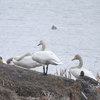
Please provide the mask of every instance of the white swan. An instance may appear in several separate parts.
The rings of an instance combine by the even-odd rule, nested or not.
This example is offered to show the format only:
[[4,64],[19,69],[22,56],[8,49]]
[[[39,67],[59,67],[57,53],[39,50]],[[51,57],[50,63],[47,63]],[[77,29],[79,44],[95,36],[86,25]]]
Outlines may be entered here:
[[[14,57],[7,60],[7,62],[9,65],[12,60],[14,64],[20,66],[21,66],[25,68],[34,68],[42,65],[37,62],[33,60],[32,59],[32,58],[30,53],[26,53],[24,54],[23,55]],[[42,39],[38,45],[42,45],[42,48],[39,50],[37,51],[41,51],[45,50],[45,48],[46,46],[44,41]],[[36,50],[35,52],[37,52]],[[34,54],[34,53],[33,52],[33,54]]]
[[24,67],[25,68],[34,68],[42,65],[36,62],[37,61],[32,60],[30,53],[26,53],[20,56],[14,57],[13,60],[12,60],[15,65]]
[[[32,56],[32,59],[37,62],[43,65],[43,74],[46,75],[47,75],[48,69],[48,65],[50,64],[55,65],[62,64],[62,63],[59,59],[53,52],[49,51],[37,51],[39,52],[35,52]],[[47,65],[46,69],[46,73],[45,70],[45,65]]]
[[72,60],[79,60],[79,65],[77,66],[71,67],[70,70],[71,73],[75,78],[79,78],[77,77],[79,76],[81,71],[84,71],[85,74],[84,75],[94,79],[95,81],[96,79],[92,73],[88,70],[84,68],[80,68],[83,66],[83,61],[80,55],[76,55]]

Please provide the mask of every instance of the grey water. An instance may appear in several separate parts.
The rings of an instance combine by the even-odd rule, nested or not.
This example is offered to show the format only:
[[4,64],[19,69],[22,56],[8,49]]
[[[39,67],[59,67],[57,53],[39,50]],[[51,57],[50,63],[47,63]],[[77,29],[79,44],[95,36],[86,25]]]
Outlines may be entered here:
[[[5,61],[9,58],[12,57],[20,55],[24,53],[29,52],[31,53],[41,48],[37,46],[40,40],[44,40],[46,43],[46,50],[49,50],[55,53],[58,57],[63,63],[63,65],[53,66],[55,65],[49,65],[49,73],[53,74],[56,72],[56,68],[59,72],[60,70],[61,69],[70,68],[71,66],[79,64],[78,63],[78,61],[71,61],[76,54],[79,54],[83,59],[83,67],[89,69],[96,76],[96,72],[100,73],[100,1],[98,0],[0,0],[0,56],[2,56]],[[32,70],[38,70],[36,71],[42,72],[42,67],[39,67]],[[56,30],[52,30],[51,28],[54,24],[57,28]]]

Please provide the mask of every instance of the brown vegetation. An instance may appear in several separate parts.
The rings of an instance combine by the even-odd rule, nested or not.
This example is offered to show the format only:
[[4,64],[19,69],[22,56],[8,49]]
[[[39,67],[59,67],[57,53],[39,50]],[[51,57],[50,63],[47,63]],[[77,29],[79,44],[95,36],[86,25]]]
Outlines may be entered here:
[[[83,88],[81,83],[76,81],[72,80],[65,81],[64,79],[59,76],[56,76],[48,74],[47,76],[42,75],[39,73],[35,71],[27,70],[12,66],[6,65],[2,63],[1,65],[0,63],[0,98],[1,98],[0,100],[68,100],[69,97],[70,99],[70,93],[72,93],[73,99],[74,100],[81,100],[80,90],[84,92],[84,88]],[[93,98],[90,100],[97,100],[90,96],[90,95],[85,93],[88,98]],[[94,88],[95,90],[99,92],[100,94],[100,88],[99,88],[96,90],[94,86]]]

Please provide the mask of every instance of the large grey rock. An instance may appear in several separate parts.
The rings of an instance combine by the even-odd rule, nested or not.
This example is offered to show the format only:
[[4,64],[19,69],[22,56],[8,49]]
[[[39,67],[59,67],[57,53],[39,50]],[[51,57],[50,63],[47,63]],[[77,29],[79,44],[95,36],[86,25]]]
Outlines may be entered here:
[[75,81],[74,79],[69,79],[65,77],[63,77],[61,78],[71,86]]
[[80,82],[84,90],[84,93],[88,94],[94,98],[97,99],[98,96],[95,90],[87,83],[85,83],[87,82],[82,79],[79,79],[75,81]]

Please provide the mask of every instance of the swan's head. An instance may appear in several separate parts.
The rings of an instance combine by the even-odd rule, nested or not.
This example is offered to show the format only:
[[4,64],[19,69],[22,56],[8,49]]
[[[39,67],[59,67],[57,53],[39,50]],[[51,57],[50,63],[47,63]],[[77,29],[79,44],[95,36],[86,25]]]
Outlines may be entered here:
[[38,45],[39,46],[40,45],[44,45],[45,44],[44,40],[41,40]]
[[74,61],[72,60],[77,60],[81,59],[81,56],[77,54],[78,55],[74,55],[76,56],[71,60]]
[[0,62],[3,62],[2,57],[0,57]]
[[80,74],[80,76],[84,76],[84,71],[81,71]]
[[31,54],[29,52],[24,55],[26,56],[31,56]]

